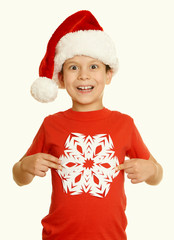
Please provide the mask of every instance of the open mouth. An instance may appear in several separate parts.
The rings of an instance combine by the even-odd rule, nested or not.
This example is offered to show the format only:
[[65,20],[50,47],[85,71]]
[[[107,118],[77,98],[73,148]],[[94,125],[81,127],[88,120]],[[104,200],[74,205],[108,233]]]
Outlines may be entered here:
[[77,89],[82,92],[89,92],[93,90],[94,88],[94,86],[78,86]]

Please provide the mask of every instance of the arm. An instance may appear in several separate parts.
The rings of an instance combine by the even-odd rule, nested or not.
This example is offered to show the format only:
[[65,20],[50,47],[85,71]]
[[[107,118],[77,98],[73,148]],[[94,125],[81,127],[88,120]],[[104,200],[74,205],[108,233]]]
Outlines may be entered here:
[[29,184],[31,181],[32,183],[32,181],[34,177],[34,175],[23,170],[22,166],[21,166],[23,162],[23,159],[25,159],[26,155],[23,155],[25,156],[21,159],[20,160],[19,162],[15,163],[15,165],[13,167],[13,178],[17,185],[21,186]]
[[152,155],[151,154],[148,160],[135,158],[135,159],[126,160],[124,163],[116,167],[116,170],[123,170],[127,173],[127,177],[130,179],[132,183],[139,183],[144,181],[145,182],[150,185],[155,185],[159,184],[162,179],[163,174],[163,170],[160,164],[156,161]]
[[152,176],[148,178],[145,182],[150,185],[156,185],[160,183],[162,179],[163,175],[163,170],[162,166],[158,163],[152,155],[150,155],[149,161],[151,161],[151,162],[154,166],[155,167],[154,174],[152,174]]
[[53,168],[57,170],[61,170],[62,169],[61,162],[59,159],[49,154],[42,153],[38,153],[33,155],[28,156],[24,155],[24,157],[18,162],[13,166],[13,178],[16,183],[20,186],[26,185],[32,182],[32,181],[35,176],[39,176],[42,177],[46,176],[46,172],[51,168]]

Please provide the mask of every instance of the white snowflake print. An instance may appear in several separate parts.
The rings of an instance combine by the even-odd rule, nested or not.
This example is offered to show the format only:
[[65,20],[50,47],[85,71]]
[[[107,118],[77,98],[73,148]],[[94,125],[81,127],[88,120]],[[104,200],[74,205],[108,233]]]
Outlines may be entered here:
[[83,193],[83,192],[91,194],[93,196],[102,198],[106,196],[110,188],[110,184],[117,175],[118,175],[119,171],[116,173],[115,168],[119,163],[118,158],[114,155],[115,153],[113,143],[110,135],[104,134],[100,134],[93,136],[86,136],[82,134],[78,133],[73,133],[68,136],[65,145],[64,155],[61,155],[59,158],[62,162],[63,169],[58,171],[58,173],[62,180],[64,191],[68,194],[73,195],[77,195]]

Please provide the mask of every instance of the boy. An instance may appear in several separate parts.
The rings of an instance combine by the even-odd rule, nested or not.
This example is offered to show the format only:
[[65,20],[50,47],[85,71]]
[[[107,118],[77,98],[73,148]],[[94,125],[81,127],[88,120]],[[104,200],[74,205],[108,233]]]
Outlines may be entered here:
[[[43,240],[71,240],[75,239],[86,240],[123,240],[127,239],[125,231],[127,223],[125,214],[126,198],[124,191],[124,171],[132,183],[139,183],[144,181],[149,184],[154,185],[158,184],[162,178],[162,168],[152,156],[145,145],[131,117],[116,111],[111,111],[104,107],[102,102],[105,85],[110,84],[113,74],[118,70],[118,63],[113,42],[103,30],[93,15],[88,11],[79,11],[66,19],[58,28],[52,36],[48,44],[47,51],[41,63],[39,71],[40,78],[33,83],[31,90],[33,97],[42,102],[53,101],[57,95],[57,84],[61,88],[65,88],[72,99],[72,108],[45,118],[31,146],[23,158],[13,166],[14,181],[21,186],[31,182],[35,176],[45,177],[47,171],[51,168],[53,189],[52,200],[49,213],[42,221],[43,227]],[[124,161],[126,155],[131,160]]]

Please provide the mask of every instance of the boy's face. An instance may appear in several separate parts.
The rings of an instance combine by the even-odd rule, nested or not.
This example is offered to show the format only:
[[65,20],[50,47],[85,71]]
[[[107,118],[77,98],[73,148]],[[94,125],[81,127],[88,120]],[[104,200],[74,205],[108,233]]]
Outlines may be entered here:
[[72,99],[73,107],[72,105],[73,110],[80,111],[89,111],[101,109],[103,106],[102,101],[105,85],[111,82],[112,75],[112,71],[110,70],[106,72],[106,66],[100,61],[96,59],[90,57],[84,56],[76,56],[72,58],[67,60],[66,60],[63,66],[63,73],[59,73],[59,81],[62,87],[65,88]]

